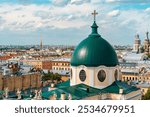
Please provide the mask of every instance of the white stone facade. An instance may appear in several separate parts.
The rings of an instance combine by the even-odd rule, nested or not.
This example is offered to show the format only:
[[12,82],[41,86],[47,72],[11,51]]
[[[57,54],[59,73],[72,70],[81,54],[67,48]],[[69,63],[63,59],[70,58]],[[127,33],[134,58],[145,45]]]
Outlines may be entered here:
[[[71,85],[76,85],[82,83],[90,86],[93,87],[97,88],[102,89],[110,85],[116,80],[120,80],[120,76],[119,78],[120,75],[119,68],[118,66],[112,67],[101,66],[97,67],[88,67],[81,65],[77,67],[71,66],[71,79],[70,77],[71,84],[69,85],[73,86]],[[106,74],[106,77],[104,81],[103,82],[99,81],[98,77],[98,73],[100,70],[104,70]],[[84,70],[86,73],[86,77],[85,81],[82,82],[79,77],[79,74],[81,70]],[[117,71],[117,78],[115,78],[115,71]]]

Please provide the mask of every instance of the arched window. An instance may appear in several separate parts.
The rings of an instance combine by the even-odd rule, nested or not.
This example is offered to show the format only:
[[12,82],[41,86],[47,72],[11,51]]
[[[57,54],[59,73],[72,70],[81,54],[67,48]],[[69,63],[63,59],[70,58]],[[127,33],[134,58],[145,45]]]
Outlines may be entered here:
[[72,80],[73,73],[72,75],[72,68],[70,71],[70,76]]
[[79,77],[82,82],[84,82],[86,79],[86,72],[83,70],[81,70],[79,74]]
[[101,70],[99,71],[97,76],[99,81],[101,82],[105,82],[104,81],[106,78],[106,74],[104,70]]
[[118,70],[115,70],[114,76],[116,81],[118,78]]

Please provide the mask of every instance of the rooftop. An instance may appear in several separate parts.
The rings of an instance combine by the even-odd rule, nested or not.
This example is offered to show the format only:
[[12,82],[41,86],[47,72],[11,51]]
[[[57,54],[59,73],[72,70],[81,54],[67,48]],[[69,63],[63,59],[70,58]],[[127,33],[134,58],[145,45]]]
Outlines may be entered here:
[[65,93],[67,98],[70,93],[72,97],[72,99],[76,100],[81,99],[88,97],[95,96],[93,95],[98,95],[104,93],[108,93],[119,94],[119,89],[122,88],[123,90],[123,94],[125,94],[130,93],[130,92],[139,90],[140,89],[132,86],[131,86],[124,82],[116,81],[111,85],[103,89],[99,89],[92,87],[89,86],[84,84],[80,84],[72,86],[69,86],[70,84],[68,80],[67,82],[62,84],[63,85],[59,84],[57,87],[57,89],[51,91],[45,92],[42,94],[42,97],[45,99],[49,99],[50,96],[54,96],[52,95],[55,94],[57,95],[57,99],[61,99],[60,98],[61,93]]
[[136,85],[137,87],[144,88],[150,88],[150,83],[144,82],[142,83],[140,83]]
[[139,54],[131,52],[127,53],[126,53],[123,58],[123,59],[127,61],[131,61],[135,62],[136,61],[140,61],[144,59],[145,54],[143,53],[139,53]]
[[66,62],[70,62],[70,58],[58,58],[51,61],[61,61]]

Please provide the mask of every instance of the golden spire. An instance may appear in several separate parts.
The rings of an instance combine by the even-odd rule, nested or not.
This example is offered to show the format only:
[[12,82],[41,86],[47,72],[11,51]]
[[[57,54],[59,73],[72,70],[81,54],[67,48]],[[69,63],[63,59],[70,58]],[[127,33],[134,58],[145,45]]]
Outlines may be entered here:
[[42,32],[40,35],[40,48],[42,51],[43,46],[42,39]]

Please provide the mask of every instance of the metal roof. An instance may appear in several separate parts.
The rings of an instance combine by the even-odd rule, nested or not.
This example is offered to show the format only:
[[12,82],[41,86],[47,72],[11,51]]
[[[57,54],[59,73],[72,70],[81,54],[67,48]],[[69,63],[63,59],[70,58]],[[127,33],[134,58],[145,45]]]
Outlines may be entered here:
[[109,67],[115,66],[119,64],[118,61],[116,53],[112,46],[104,39],[97,33],[97,29],[98,27],[95,22],[94,22],[92,26],[92,33],[77,46],[72,56],[71,63],[72,66],[76,66],[83,65],[90,67],[96,67],[102,65]]
[[45,92],[42,94],[42,97],[45,99],[50,99],[48,98],[54,94],[58,95],[57,96],[57,99],[61,99],[60,98],[61,93],[65,93],[66,95],[66,100],[69,94],[71,94],[73,100],[84,99],[82,98],[90,97],[96,95],[102,94],[104,93],[108,93],[119,94],[119,89],[122,88],[123,90],[123,94],[127,94],[133,91],[136,91],[140,89],[133,86],[131,86],[124,82],[116,81],[109,86],[103,89],[98,89],[84,84],[80,84],[72,86],[68,86],[70,81],[66,81],[68,82],[62,86],[61,85],[56,89],[51,91]]

